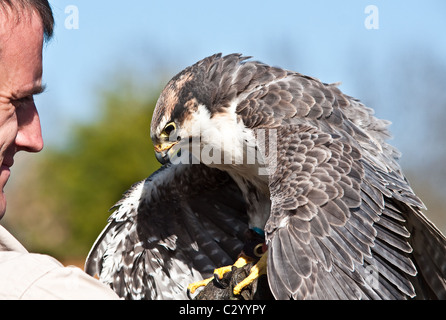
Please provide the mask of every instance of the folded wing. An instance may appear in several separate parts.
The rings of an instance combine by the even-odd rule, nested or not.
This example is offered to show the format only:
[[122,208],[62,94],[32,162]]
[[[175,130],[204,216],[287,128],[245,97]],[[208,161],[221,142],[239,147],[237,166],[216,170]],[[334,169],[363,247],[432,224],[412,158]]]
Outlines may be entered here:
[[132,186],[118,203],[114,206],[115,210],[108,220],[108,224],[96,241],[87,259],[85,271],[91,275],[97,274],[101,281],[109,285],[122,297],[129,299],[186,299],[186,285],[212,275],[213,269],[225,265],[232,264],[241,250],[244,233],[248,227],[244,201],[238,188],[230,177],[224,172],[201,165],[191,165],[181,164],[164,166],[148,178]]

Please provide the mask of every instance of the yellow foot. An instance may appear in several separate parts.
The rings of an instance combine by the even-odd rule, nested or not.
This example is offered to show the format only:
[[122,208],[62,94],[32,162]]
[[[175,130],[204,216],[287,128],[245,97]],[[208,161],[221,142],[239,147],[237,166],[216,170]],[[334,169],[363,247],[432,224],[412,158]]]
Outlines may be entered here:
[[216,278],[218,279],[222,279],[225,273],[229,272],[231,271],[233,266],[237,267],[238,268],[242,267],[248,263],[250,262],[249,258],[244,256],[241,256],[233,265],[221,267],[214,270],[214,276],[194,283],[188,285],[187,289],[188,291],[189,292],[193,294],[199,288],[203,286],[205,286],[211,281]]
[[252,283],[254,281],[259,277],[267,273],[267,252],[265,252],[258,262],[251,268],[250,273],[246,278],[236,285],[233,289],[233,294],[235,295],[239,295],[245,287]]

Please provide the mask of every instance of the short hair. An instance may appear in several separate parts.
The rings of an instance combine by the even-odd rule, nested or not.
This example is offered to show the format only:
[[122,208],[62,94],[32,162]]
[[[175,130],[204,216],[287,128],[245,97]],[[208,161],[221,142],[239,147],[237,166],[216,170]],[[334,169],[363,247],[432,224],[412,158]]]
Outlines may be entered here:
[[53,34],[54,24],[54,19],[51,7],[48,0],[0,0],[0,8],[5,9],[8,7],[13,10],[26,9],[35,11],[40,17],[43,25],[44,33],[44,38],[46,42],[51,38]]

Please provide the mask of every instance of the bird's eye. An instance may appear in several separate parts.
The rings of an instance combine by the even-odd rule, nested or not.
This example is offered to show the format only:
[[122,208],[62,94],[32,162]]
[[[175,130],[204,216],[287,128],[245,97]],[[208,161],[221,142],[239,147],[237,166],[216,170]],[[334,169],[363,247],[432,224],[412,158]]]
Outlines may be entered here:
[[163,131],[161,135],[167,137],[169,137],[172,132],[176,130],[176,126],[174,122],[171,122],[169,123],[165,126]]

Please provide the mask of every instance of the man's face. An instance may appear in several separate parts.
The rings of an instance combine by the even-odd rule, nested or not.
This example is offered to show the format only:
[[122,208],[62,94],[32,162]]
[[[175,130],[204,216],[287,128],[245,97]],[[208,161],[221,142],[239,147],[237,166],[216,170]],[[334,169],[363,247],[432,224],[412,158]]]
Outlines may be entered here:
[[[0,166],[0,220],[6,211],[6,201],[3,189],[7,182],[10,175],[10,168],[14,162],[13,157],[18,151],[39,152],[43,147],[39,117],[32,95],[42,92],[42,61],[43,27],[41,21],[35,12],[18,12],[8,11],[7,13],[0,10]],[[16,19],[19,14],[21,19]]]

